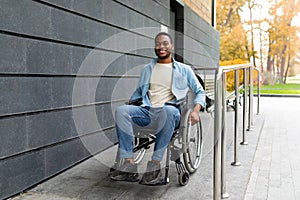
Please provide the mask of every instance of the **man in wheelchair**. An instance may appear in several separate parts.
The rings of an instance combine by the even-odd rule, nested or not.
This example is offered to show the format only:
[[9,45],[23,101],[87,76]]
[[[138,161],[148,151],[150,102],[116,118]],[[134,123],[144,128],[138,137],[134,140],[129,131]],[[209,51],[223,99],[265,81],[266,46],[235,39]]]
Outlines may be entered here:
[[205,107],[205,93],[196,76],[190,66],[184,64],[176,61],[172,57],[173,44],[171,36],[167,33],[161,32],[156,35],[155,40],[154,48],[157,58],[143,68],[137,89],[135,91],[131,97],[129,105],[123,105],[117,108],[116,113],[116,130],[119,143],[118,152],[120,158],[124,160],[123,164],[113,171],[110,176],[112,180],[134,182],[139,181],[137,170],[137,166],[134,162],[134,139],[133,126],[137,126],[145,128],[154,129],[156,137],[155,141],[154,150],[151,160],[147,164],[147,168],[139,184],[152,185],[156,185],[161,182],[162,176],[161,167],[160,163],[163,159],[164,153],[171,139],[175,128],[179,126],[180,122],[180,106],[176,106],[178,101],[186,97],[189,88],[195,93],[195,105],[193,110],[189,116],[189,120],[193,125],[199,121],[199,113],[200,109]]

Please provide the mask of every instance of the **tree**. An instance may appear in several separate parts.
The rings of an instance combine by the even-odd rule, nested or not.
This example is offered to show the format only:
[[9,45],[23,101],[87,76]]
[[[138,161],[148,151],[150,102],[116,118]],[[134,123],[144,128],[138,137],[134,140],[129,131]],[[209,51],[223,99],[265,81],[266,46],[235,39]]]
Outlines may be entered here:
[[[217,5],[217,29],[220,33],[221,42],[220,49],[220,61],[227,61],[239,59],[250,61],[251,57],[253,60],[253,64],[256,65],[256,58],[258,57],[256,49],[259,47],[261,66],[263,66],[263,51],[268,55],[264,56],[267,58],[267,71],[265,72],[262,70],[267,78],[265,78],[265,82],[272,83],[273,77],[277,77],[279,82],[284,83],[289,70],[292,68],[299,51],[299,39],[297,36],[297,32],[299,32],[299,28],[293,26],[292,21],[298,13],[300,9],[300,0],[268,0],[262,2],[270,5],[269,12],[267,18],[257,19],[257,12],[262,6],[258,4],[263,1],[251,0],[218,0]],[[244,24],[242,26],[241,16],[246,13],[244,12],[247,11],[250,19]],[[263,42],[266,43],[267,51],[263,47]],[[249,30],[250,39],[248,40],[247,34]],[[245,30],[246,25],[248,25],[249,29]],[[258,30],[260,34],[255,34]]]
[[249,48],[248,46],[248,42],[245,30],[241,23],[241,19],[239,13],[239,12],[244,4],[245,0],[219,0],[217,4],[217,28],[220,33],[221,40],[220,51],[220,61],[239,59],[245,60],[249,60],[250,53],[248,52]]
[[255,9],[257,7],[261,7],[261,5],[257,3],[256,4],[256,0],[246,0],[246,4],[248,9],[249,9],[250,18],[249,22],[250,26],[251,40],[251,58],[252,56],[254,66],[256,67],[255,53],[254,46],[254,30],[253,23],[254,25],[253,14],[253,9]]
[[269,45],[267,67],[268,74],[277,75],[279,83],[285,83],[286,77],[291,64],[296,55],[296,46],[298,43],[298,38],[296,34],[299,28],[292,26],[292,21],[299,11],[299,0],[278,0],[272,5],[269,13],[271,17],[269,21],[269,28],[268,32],[269,36]]

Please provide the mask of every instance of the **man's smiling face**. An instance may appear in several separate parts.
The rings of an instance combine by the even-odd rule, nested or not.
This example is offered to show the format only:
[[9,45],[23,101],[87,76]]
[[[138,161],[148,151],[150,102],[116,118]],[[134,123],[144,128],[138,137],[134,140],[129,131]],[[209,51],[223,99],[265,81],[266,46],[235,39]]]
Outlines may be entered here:
[[173,48],[173,46],[171,42],[169,37],[166,35],[160,35],[156,38],[155,43],[155,52],[158,58],[162,60],[166,59],[171,57],[171,52]]

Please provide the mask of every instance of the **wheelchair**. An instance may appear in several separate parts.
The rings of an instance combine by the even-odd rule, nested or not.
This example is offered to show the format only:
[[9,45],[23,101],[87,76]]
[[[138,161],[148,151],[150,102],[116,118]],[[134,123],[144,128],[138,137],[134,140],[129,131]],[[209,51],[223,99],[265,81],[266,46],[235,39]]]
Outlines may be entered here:
[[[159,185],[165,185],[169,183],[169,175],[170,161],[174,161],[176,169],[178,176],[178,181],[181,186],[185,185],[189,182],[190,174],[195,173],[199,166],[201,161],[203,142],[202,133],[202,129],[201,118],[198,123],[192,126],[188,120],[189,115],[194,109],[187,109],[187,97],[180,101],[175,105],[176,107],[180,106],[181,114],[180,124],[174,131],[166,152],[166,160],[164,177],[162,183]],[[134,139],[134,160],[136,164],[141,163],[146,153],[155,142],[155,135],[153,130],[149,130],[141,128],[134,127],[135,138]],[[118,152],[113,166],[110,170],[111,172],[115,169],[122,164],[123,160],[118,157]],[[135,105],[139,105],[139,102],[130,102],[127,104]],[[181,154],[183,158],[183,163],[181,160]]]

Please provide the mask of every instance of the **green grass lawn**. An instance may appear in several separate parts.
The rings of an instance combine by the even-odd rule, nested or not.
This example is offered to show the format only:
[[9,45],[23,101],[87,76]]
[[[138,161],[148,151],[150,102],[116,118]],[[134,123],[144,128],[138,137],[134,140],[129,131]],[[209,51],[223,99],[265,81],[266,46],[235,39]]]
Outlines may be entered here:
[[[261,94],[300,94],[300,84],[276,84],[274,85],[265,85],[261,86],[260,91]],[[257,92],[257,88],[255,85],[254,90],[254,94],[258,93]]]

